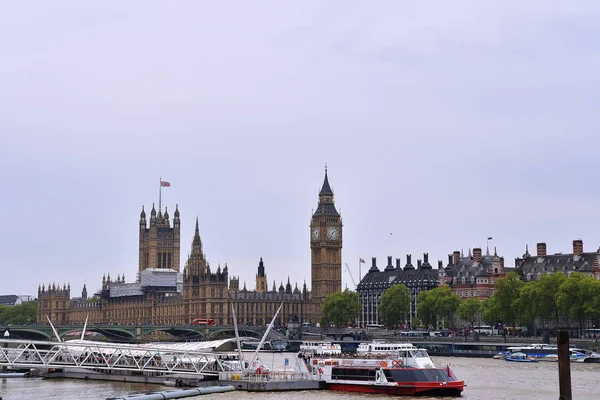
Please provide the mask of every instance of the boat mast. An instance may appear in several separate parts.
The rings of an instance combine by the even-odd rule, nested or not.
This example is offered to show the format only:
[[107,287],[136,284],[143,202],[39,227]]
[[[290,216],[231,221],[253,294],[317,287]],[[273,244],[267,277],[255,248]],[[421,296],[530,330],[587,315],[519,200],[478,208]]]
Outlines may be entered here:
[[58,341],[58,342],[62,342],[62,341],[56,330],[47,314],[46,317],[52,329],[52,330],[56,337]]
[[240,359],[241,371],[244,372],[245,368],[243,355],[241,347],[239,334],[238,329],[237,322],[234,305],[235,304],[231,303],[233,319],[234,328],[237,345],[238,354]]
[[89,313],[87,313],[86,318],[83,329],[81,336],[81,340],[85,340],[84,339],[85,334],[88,321],[89,315]]
[[256,359],[258,355],[258,353],[262,346],[271,329],[272,328],[277,317],[283,305],[283,301],[277,310],[273,318],[261,340],[257,347],[257,348],[250,363],[251,366],[253,364]]

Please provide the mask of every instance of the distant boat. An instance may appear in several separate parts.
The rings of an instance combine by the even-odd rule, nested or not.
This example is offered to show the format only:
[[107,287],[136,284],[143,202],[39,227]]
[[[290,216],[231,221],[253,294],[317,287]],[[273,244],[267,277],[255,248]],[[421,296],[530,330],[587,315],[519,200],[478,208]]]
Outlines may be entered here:
[[506,361],[515,362],[530,362],[537,363],[538,361],[535,357],[529,356],[525,353],[521,352],[513,352],[508,355],[504,358]]
[[300,372],[316,375],[320,381],[325,382],[327,390],[375,394],[416,396],[416,395],[439,396],[459,396],[464,388],[464,381],[459,381],[449,367],[441,368],[435,366],[425,349],[418,348],[410,343],[386,343],[382,341],[375,341],[360,347],[361,352],[354,354],[328,354],[318,355],[308,349],[300,352],[298,356],[303,362]]
[[[287,350],[287,343],[282,340],[270,340],[264,342],[261,347],[260,351],[273,352],[283,352]],[[260,344],[260,340],[246,340],[241,343],[242,350],[256,350]]]

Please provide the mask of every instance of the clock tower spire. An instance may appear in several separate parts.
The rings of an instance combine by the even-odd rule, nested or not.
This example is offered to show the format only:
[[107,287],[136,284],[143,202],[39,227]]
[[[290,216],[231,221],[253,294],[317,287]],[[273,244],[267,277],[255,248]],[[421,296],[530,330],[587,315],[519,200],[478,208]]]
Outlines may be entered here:
[[312,322],[316,323],[320,320],[323,301],[329,295],[341,291],[342,277],[341,261],[342,239],[342,224],[341,217],[335,207],[334,200],[334,195],[328,180],[327,167],[325,165],[325,175],[322,187],[319,193],[318,207],[312,216],[310,227],[311,267],[311,282]]

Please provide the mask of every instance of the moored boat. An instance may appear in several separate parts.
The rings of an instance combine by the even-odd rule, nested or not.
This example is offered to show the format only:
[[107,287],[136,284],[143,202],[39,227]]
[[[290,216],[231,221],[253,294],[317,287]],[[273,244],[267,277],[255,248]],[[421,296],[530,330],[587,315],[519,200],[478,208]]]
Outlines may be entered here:
[[[518,352],[523,353],[530,357],[534,358],[538,361],[549,361],[558,362],[558,348],[556,345],[544,344],[532,344],[533,345],[507,347],[510,354]],[[572,362],[583,362],[591,356],[584,350],[574,348],[570,348],[570,353],[569,357]]]
[[339,391],[411,396],[418,395],[445,396],[459,396],[464,389],[464,381],[459,381],[449,367],[441,368],[434,365],[426,350],[418,348],[409,343],[387,343],[379,341],[359,346],[363,351],[356,354],[340,354],[336,356],[320,356],[301,352],[299,356],[305,360],[308,370],[325,382],[328,389]]
[[331,342],[313,341],[306,341],[301,343],[300,348],[300,352],[305,354],[326,355],[332,355],[341,354],[341,348],[340,344],[335,344]]
[[535,357],[529,356],[526,353],[522,352],[514,352],[504,357],[505,361],[514,362],[520,362],[537,363],[538,361]]

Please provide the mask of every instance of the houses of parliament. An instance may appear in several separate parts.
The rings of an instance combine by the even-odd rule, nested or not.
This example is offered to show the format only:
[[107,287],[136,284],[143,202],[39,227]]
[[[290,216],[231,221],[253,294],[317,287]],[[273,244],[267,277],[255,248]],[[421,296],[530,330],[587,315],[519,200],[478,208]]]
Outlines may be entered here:
[[72,298],[70,285],[59,286],[55,284],[41,285],[38,289],[38,322],[45,324],[48,316],[54,324],[82,324],[88,317],[88,324],[190,324],[196,318],[213,319],[217,325],[228,325],[233,323],[232,304],[235,310],[238,323],[259,326],[270,322],[280,304],[284,303],[278,317],[278,323],[297,322],[316,322],[320,320],[323,301],[330,294],[341,291],[342,218],[334,206],[334,196],[325,170],[324,182],[319,193],[318,207],[312,216],[310,227],[311,271],[311,292],[304,282],[300,287],[290,282],[269,285],[263,259],[258,260],[254,290],[247,289],[245,284],[241,289],[239,276],[230,275],[228,264],[213,269],[205,256],[197,218],[190,253],[180,273],[180,243],[181,221],[179,209],[175,208],[172,221],[167,209],[157,211],[153,206],[148,219],[143,206],[139,221],[139,262],[136,282],[126,282],[125,277],[105,275],[102,279],[101,290],[90,297],[84,284],[81,296]]

